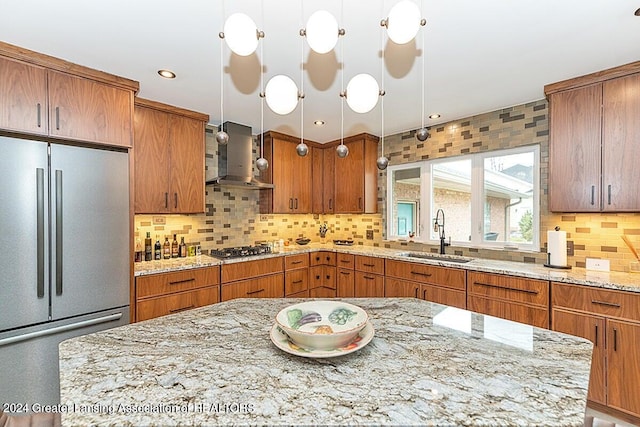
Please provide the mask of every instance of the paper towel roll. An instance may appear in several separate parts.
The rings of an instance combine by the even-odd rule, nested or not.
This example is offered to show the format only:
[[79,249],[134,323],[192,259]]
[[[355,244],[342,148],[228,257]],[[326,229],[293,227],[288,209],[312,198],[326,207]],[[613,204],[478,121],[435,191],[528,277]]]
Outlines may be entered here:
[[567,264],[567,244],[566,231],[547,231],[547,247],[548,251],[549,265],[559,267],[565,267]]

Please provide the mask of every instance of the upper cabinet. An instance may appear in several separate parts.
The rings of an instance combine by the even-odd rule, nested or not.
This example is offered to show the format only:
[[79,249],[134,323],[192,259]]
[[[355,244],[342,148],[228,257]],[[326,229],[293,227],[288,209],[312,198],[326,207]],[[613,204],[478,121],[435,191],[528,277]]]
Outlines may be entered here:
[[132,118],[133,114],[133,97],[139,86],[137,82],[84,67],[4,43],[0,42],[0,129],[21,133],[40,135],[58,139],[71,140],[112,146],[131,147],[133,136]]
[[[369,134],[360,134],[344,139],[344,143],[349,149],[348,157],[335,159],[335,182],[334,186],[335,204],[334,213],[377,213],[377,164],[376,166],[378,138]],[[335,146],[332,152],[335,156]]]
[[297,154],[296,147],[300,141],[293,137],[275,132],[266,132],[264,136],[264,157],[269,161],[269,167],[261,173],[260,177],[263,182],[274,184],[274,189],[260,189],[260,213],[310,213],[312,209],[312,151],[311,146],[308,154],[302,157]]
[[312,157],[312,178],[313,182],[312,203],[312,213],[319,214],[331,214],[335,212],[335,163],[336,157],[335,147],[326,148],[318,147],[313,147],[311,151]]
[[209,119],[207,115],[143,99],[137,99],[135,109],[134,175],[135,195],[134,209],[136,213],[203,213],[205,209],[205,126]]
[[640,181],[640,170],[635,163],[635,155],[640,149],[640,121],[636,120],[640,113],[640,61],[634,63],[582,77],[545,86],[545,91],[550,103],[549,191],[549,210],[560,212],[640,211],[640,193],[631,183]]

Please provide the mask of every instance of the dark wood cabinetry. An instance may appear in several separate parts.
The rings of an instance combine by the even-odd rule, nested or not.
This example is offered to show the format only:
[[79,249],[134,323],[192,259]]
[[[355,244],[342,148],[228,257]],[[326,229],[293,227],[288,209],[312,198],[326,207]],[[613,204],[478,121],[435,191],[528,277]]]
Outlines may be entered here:
[[333,297],[337,296],[336,261],[336,252],[321,251],[311,254],[310,259],[310,273],[309,296],[318,298]]
[[209,116],[147,100],[137,99],[135,111],[134,177],[135,189],[135,200],[134,207],[136,213],[204,213],[205,149],[205,139],[204,128]]
[[285,266],[284,288],[286,297],[309,297],[309,253],[295,255],[285,256],[284,262]]
[[[335,213],[377,213],[377,168],[376,163],[378,138],[368,134],[360,134],[344,139],[345,144],[349,149],[348,157],[335,159],[335,175],[336,179],[334,185]],[[335,145],[331,151],[335,152]]]
[[285,296],[284,285],[285,276],[283,272],[283,261],[282,257],[275,257],[258,260],[227,264],[223,264],[221,270],[221,300],[225,301],[236,298],[281,298]]
[[640,171],[635,164],[635,153],[640,152],[640,124],[636,118],[640,115],[640,61],[634,63],[570,80],[545,86],[545,91],[550,103],[549,191],[549,207],[551,211],[567,212],[640,211],[640,193],[629,182],[640,182]]
[[355,255],[354,263],[355,267],[355,284],[354,289],[355,297],[381,297],[385,296],[385,282],[384,278],[385,270],[384,265],[385,259],[381,258],[359,255]]

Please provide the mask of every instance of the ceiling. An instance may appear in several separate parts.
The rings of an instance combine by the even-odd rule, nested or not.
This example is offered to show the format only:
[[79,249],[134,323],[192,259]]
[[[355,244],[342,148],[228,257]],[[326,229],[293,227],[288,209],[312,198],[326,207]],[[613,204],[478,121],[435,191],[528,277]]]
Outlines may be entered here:
[[[640,0],[412,0],[420,7],[427,22],[414,41],[399,46],[389,40],[379,23],[398,0],[304,0],[173,0],[0,0],[0,40],[141,82],[138,96],[210,114],[211,124],[221,123],[221,53],[224,91],[224,119],[252,126],[254,135],[262,129],[281,131],[322,143],[341,138],[341,90],[355,74],[368,73],[384,84],[384,121],[381,102],[369,113],[357,114],[344,104],[344,136],[365,131],[377,135],[388,135],[421,127],[423,119],[428,126],[543,98],[543,85],[561,80],[640,60],[640,17],[634,16]],[[261,127],[261,86],[276,74],[285,74],[304,87],[304,116],[299,105],[289,116],[276,115],[264,104],[264,127]],[[255,54],[244,58],[231,53],[218,37],[227,16],[240,11],[252,17],[265,36]],[[332,12],[346,32],[332,52],[321,55],[312,52],[298,33],[312,12],[322,9]],[[439,112],[441,119],[432,120],[422,116],[422,79],[424,74],[425,116]],[[177,73],[175,80],[162,79],[156,72],[164,67]],[[322,128],[312,124],[317,118],[327,122]]]

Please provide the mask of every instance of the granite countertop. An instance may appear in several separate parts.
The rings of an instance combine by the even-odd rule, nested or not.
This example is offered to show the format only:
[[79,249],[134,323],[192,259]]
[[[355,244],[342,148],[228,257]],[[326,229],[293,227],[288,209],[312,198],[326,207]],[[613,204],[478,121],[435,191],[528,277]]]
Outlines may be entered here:
[[268,337],[277,312],[297,300],[273,299],[238,299],[67,340],[60,344],[61,409],[63,425],[145,425],[280,424],[305,425],[354,424],[398,425],[510,425],[583,426],[592,350],[591,342],[563,334],[411,298],[347,299],[367,310],[376,333],[369,344],[352,353],[333,358],[319,359],[296,356],[278,349]]
[[242,262],[270,257],[321,251],[327,251],[347,253],[400,260],[476,271],[512,275],[528,278],[635,292],[640,292],[640,274],[635,273],[590,271],[583,268],[573,268],[569,270],[561,270],[549,268],[536,264],[478,258],[473,258],[471,262],[464,263],[450,262],[445,259],[441,260],[411,258],[404,256],[408,251],[375,247],[359,246],[342,246],[331,244],[312,243],[304,246],[295,245],[286,247],[275,253],[264,255],[222,260],[202,255],[198,263],[195,258],[185,258],[182,264],[179,260],[143,262],[135,264],[135,275],[152,274],[206,266]]

